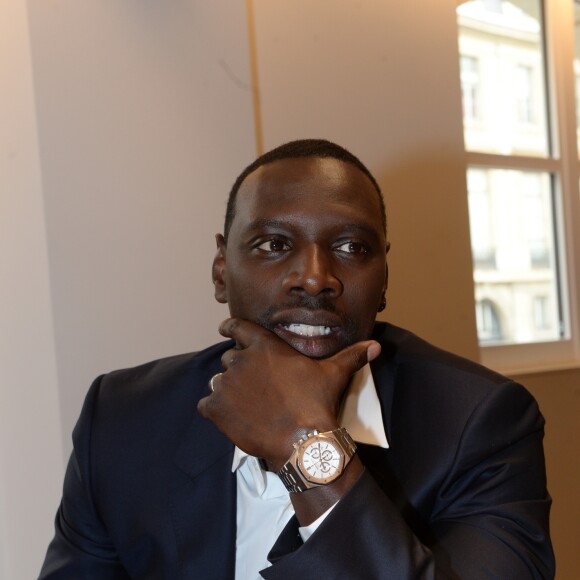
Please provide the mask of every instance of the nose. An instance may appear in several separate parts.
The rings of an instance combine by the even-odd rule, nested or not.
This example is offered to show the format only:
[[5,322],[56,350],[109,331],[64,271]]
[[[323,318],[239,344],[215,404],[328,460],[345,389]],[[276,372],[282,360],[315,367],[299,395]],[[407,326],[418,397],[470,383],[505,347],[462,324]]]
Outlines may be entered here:
[[287,293],[304,292],[312,296],[324,294],[330,297],[337,297],[343,292],[343,284],[334,272],[332,256],[318,245],[312,244],[295,254],[288,273],[284,281],[284,288]]

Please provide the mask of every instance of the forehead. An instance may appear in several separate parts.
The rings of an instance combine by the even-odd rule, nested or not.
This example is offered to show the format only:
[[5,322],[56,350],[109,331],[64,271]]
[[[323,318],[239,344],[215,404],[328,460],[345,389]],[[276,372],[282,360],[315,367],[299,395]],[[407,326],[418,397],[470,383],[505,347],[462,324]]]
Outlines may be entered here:
[[332,158],[321,158],[310,157],[277,160],[260,167],[245,179],[237,193],[235,216],[231,228],[241,228],[257,219],[274,219],[310,216],[322,224],[332,221],[338,223],[355,221],[374,229],[383,230],[381,207],[377,191],[366,175],[352,164]]

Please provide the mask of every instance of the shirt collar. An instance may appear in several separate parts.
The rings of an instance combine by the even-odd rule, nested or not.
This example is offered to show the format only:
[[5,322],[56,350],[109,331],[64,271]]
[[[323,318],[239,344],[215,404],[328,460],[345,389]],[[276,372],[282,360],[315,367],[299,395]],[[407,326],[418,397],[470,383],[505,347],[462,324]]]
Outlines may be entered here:
[[339,422],[341,426],[345,427],[356,442],[388,448],[389,446],[386,435],[380,402],[371,371],[370,365],[368,363],[353,376],[344,398],[339,416]]
[[[388,448],[389,444],[386,436],[380,403],[369,364],[367,364],[354,374],[348,387],[343,402],[339,416],[339,422],[341,426],[345,427],[356,442]],[[232,472],[236,471],[248,455],[236,446],[235,448],[232,465]]]

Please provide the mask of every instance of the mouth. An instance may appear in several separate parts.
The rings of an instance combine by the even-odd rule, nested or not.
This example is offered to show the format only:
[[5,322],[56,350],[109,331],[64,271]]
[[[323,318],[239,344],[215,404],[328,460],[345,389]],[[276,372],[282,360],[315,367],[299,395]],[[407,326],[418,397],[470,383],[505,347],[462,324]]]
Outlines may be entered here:
[[296,350],[307,356],[315,358],[324,358],[332,355],[342,347],[343,340],[344,324],[340,317],[333,313],[323,310],[291,309],[283,312],[279,312],[273,317],[271,329],[281,338]]

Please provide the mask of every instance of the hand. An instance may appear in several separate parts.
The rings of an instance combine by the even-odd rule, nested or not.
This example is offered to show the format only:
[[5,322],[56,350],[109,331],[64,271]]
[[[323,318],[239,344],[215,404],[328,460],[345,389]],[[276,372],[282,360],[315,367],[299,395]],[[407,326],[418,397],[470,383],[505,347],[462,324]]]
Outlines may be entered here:
[[380,345],[374,341],[365,341],[354,344],[327,359],[319,360],[300,354],[272,332],[252,322],[234,318],[224,321],[220,327],[220,334],[235,339],[236,347],[225,352],[222,357],[223,373],[214,380],[214,392],[199,401],[198,408],[201,415],[210,420],[238,447],[249,454],[266,459],[272,470],[279,470],[292,453],[292,444],[314,427],[321,432],[338,428],[337,418],[341,398],[352,374],[380,354]]

